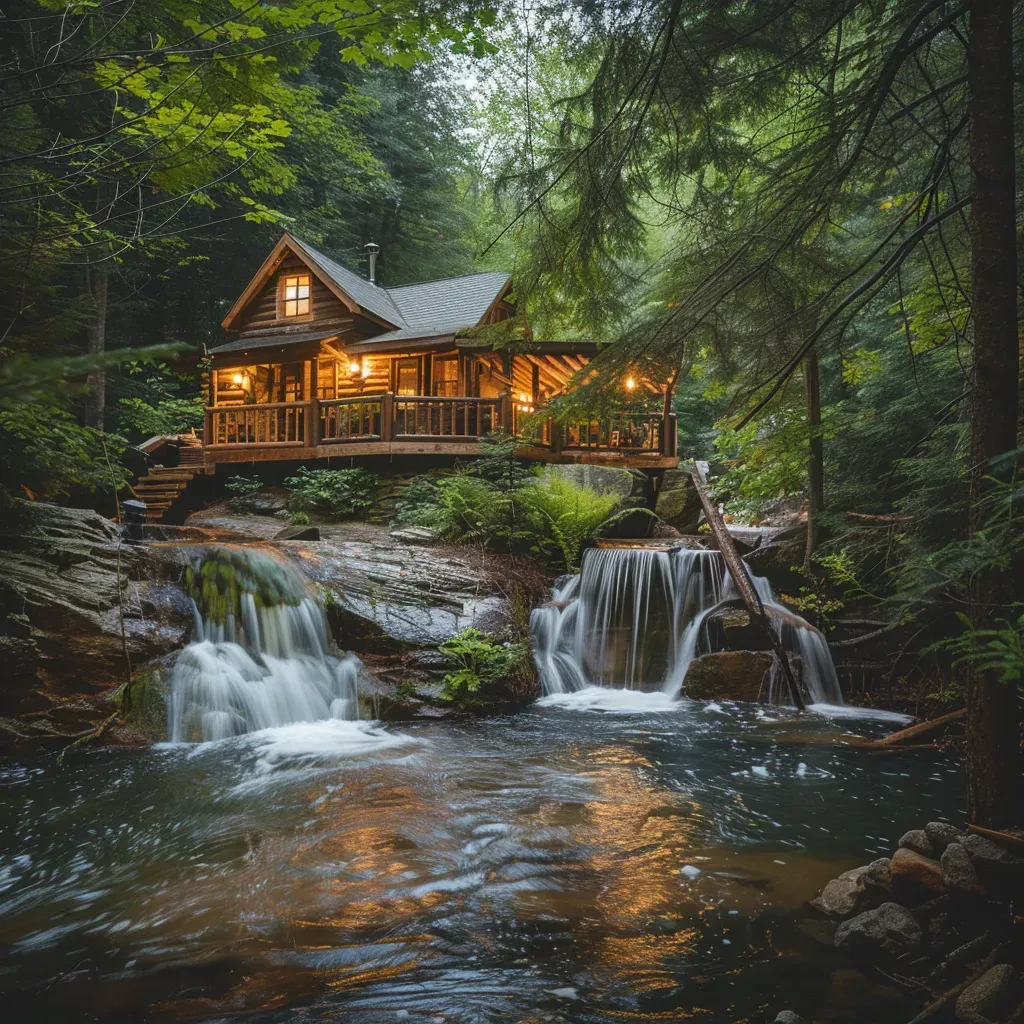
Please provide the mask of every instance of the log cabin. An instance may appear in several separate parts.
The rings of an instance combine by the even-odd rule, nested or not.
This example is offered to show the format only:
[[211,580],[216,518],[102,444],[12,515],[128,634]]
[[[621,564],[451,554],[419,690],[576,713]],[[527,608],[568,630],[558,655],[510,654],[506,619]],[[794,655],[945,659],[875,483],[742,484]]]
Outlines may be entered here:
[[[500,431],[521,435],[524,424],[532,424],[520,450],[523,457],[551,462],[580,462],[661,470],[677,465],[675,421],[667,400],[655,412],[558,425],[542,416],[544,404],[565,390],[598,350],[598,344],[585,342],[488,342],[486,329],[515,315],[509,274],[489,272],[387,288],[374,283],[375,245],[368,245],[370,278],[358,275],[292,234],[284,233],[222,321],[230,339],[208,351],[211,367],[201,461],[208,473],[221,463],[279,460],[299,461],[381,455],[475,455],[479,438]],[[628,380],[625,387],[646,389],[654,400],[666,386]]]

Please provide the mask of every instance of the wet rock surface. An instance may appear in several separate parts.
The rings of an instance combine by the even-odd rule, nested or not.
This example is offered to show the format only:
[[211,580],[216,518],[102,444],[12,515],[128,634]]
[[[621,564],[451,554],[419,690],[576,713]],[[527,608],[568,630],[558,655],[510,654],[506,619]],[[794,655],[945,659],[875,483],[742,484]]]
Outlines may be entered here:
[[[817,924],[832,926],[836,918],[843,918],[834,932],[834,945],[859,960],[871,962],[890,961],[889,969],[908,978],[927,980],[927,989],[934,994],[953,990],[949,1006],[960,987],[969,982],[956,1001],[956,1019],[971,1024],[991,1024],[1017,1018],[1024,1010],[1019,973],[1013,965],[999,964],[971,982],[993,950],[1014,964],[1023,955],[1013,909],[1020,894],[1022,859],[1009,848],[1015,839],[1009,836],[998,842],[970,831],[965,833],[947,822],[929,822],[924,828],[905,832],[891,858],[880,858],[863,867],[850,869],[828,883],[810,906],[829,920],[817,919]],[[863,911],[862,899],[874,897],[882,905]]]
[[167,579],[164,570],[151,568],[148,549],[120,542],[118,526],[95,512],[23,501],[11,508],[0,544],[0,649],[7,672],[0,713],[5,716],[5,730],[9,738],[42,738],[76,734],[104,720],[114,709],[111,694],[130,677],[134,667],[184,644],[192,625],[191,606],[180,589]]
[[871,905],[874,893],[867,886],[865,877],[870,870],[869,866],[862,866],[843,873],[828,883],[819,897],[811,902],[811,906],[820,911],[831,916],[845,917],[862,911]]
[[921,946],[923,939],[921,927],[908,909],[896,903],[888,902],[875,909],[863,912],[843,923],[836,932],[835,947],[869,958],[876,958],[882,954],[896,956],[917,950]]
[[703,655],[694,659],[689,666],[683,685],[684,696],[692,699],[756,701],[761,692],[772,663],[771,654],[758,651],[724,651]]
[[943,886],[941,864],[932,858],[924,856],[908,848],[900,848],[894,854],[891,860],[892,885],[894,893],[912,905],[925,900],[942,892]]

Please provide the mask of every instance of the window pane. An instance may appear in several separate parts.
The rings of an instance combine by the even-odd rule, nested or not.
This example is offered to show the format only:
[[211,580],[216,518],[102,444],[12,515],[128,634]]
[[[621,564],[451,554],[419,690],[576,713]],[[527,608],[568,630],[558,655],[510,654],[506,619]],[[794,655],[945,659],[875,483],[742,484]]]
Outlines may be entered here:
[[298,285],[297,290],[297,297],[301,299],[302,298],[308,298],[309,294],[309,287],[308,282]]
[[309,313],[309,299],[307,298],[297,300],[297,315],[305,315]]
[[297,315],[297,301],[287,301],[285,304],[285,316],[293,316]]

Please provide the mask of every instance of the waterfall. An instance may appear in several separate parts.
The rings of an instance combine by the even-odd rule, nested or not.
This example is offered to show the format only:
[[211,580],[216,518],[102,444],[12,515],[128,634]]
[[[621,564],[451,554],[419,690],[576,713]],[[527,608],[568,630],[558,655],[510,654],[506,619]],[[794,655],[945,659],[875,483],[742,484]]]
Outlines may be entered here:
[[311,596],[303,576],[283,558],[265,548],[221,547],[201,550],[185,573],[195,612],[193,639],[178,657],[172,670],[169,710],[169,736],[172,742],[208,741],[297,722],[358,718],[357,678],[361,662],[351,656],[339,660],[328,654],[327,630],[322,609]]
[[[718,550],[603,547],[586,551],[580,575],[560,578],[553,589],[552,602],[533,611],[529,629],[544,695],[571,692],[590,686],[648,690],[660,689],[678,698],[691,660],[709,650],[708,619],[725,604],[738,600],[739,594]],[[840,687],[825,637],[804,620],[777,601],[767,578],[752,576],[753,584],[792,659],[808,703],[842,704]],[[776,684],[769,699],[785,696]]]

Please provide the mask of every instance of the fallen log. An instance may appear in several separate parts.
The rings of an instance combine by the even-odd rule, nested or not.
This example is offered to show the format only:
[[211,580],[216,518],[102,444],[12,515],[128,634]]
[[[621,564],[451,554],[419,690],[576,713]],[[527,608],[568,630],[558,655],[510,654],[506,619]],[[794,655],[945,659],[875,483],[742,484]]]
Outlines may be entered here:
[[707,521],[738,592],[751,617],[752,622],[762,629],[770,643],[787,685],[792,702],[798,709],[803,710],[805,705],[786,653],[775,630],[771,627],[763,605],[753,585],[746,566],[741,557],[718,508],[711,500],[706,491],[702,472],[695,462],[691,475]]
[[961,709],[942,716],[914,725],[875,740],[871,741],[871,745],[885,747],[901,745],[939,731],[949,725],[966,717],[966,709]]

